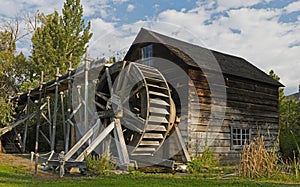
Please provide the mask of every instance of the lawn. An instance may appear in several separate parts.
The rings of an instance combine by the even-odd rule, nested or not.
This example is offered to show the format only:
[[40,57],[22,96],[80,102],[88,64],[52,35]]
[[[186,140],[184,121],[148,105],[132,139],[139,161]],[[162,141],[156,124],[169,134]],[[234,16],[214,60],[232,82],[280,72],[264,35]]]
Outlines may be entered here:
[[287,183],[292,183],[289,181],[293,181],[295,186],[297,186],[294,180],[287,176],[278,178],[254,180],[235,177],[231,177],[223,178],[218,175],[207,173],[197,175],[176,173],[174,174],[169,173],[151,174],[147,174],[140,172],[134,172],[130,174],[123,174],[119,175],[113,174],[106,176],[88,176],[68,175],[60,179],[58,175],[51,172],[38,171],[38,175],[34,175],[32,170],[30,170],[24,159],[21,162],[18,157],[7,157],[0,154],[0,186],[10,187],[11,186],[31,186],[35,187],[40,186],[53,186],[57,187],[62,186],[82,186],[86,187],[95,186],[128,186],[132,187],[157,186],[202,186],[239,186],[237,187],[246,186],[287,186]]
[[134,174],[110,175],[109,176],[87,177],[69,176],[62,178],[60,178],[57,176],[47,178],[33,175],[34,174],[29,173],[28,168],[23,167],[9,166],[0,166],[0,186],[6,186],[4,187],[15,186],[35,186],[81,186],[127,186],[133,187],[160,186],[240,186],[284,186],[284,183],[273,182],[269,182],[266,180],[260,181],[256,181],[248,179],[232,178],[221,179],[220,177],[213,177],[209,178],[202,175],[195,175],[185,174],[181,175],[177,174],[174,175],[170,174],[143,174],[139,173],[138,175]]

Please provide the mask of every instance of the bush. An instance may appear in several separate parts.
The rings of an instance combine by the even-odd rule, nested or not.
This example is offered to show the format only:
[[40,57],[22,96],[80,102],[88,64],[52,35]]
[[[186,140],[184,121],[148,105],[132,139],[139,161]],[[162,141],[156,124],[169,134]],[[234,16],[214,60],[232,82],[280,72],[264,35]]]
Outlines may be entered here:
[[111,160],[111,156],[108,154],[103,154],[105,155],[95,156],[89,155],[85,157],[85,159],[87,166],[87,170],[93,174],[98,175],[106,175],[110,173],[110,171],[116,168],[116,164]]
[[187,168],[189,172],[194,173],[198,173],[209,170],[210,169],[219,165],[219,160],[214,157],[213,153],[210,149],[206,148],[202,154],[202,155],[192,160],[191,162],[187,163]]
[[282,154],[285,159],[292,160],[294,156],[294,153],[296,153],[295,157],[299,157],[300,155],[298,155],[297,145],[300,145],[300,131],[299,127],[295,127],[297,128],[293,128],[293,130],[286,128],[282,128],[280,131],[279,137],[280,145],[280,150]]

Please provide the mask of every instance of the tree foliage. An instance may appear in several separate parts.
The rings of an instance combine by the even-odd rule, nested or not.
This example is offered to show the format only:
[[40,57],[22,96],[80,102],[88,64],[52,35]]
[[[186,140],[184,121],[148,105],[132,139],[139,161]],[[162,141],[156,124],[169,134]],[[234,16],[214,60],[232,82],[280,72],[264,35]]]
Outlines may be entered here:
[[18,92],[22,81],[26,78],[27,74],[26,68],[28,64],[28,62],[23,54],[23,53],[16,54],[16,43],[17,39],[13,32],[11,30],[5,29],[4,31],[0,32],[0,59],[1,63],[0,70],[0,90],[1,96],[3,96],[7,98],[9,95],[13,95],[14,93]]
[[[280,133],[279,135],[280,147],[281,151],[286,158],[293,158],[295,152],[296,154],[297,152],[297,144],[300,145],[300,101],[298,101],[294,98],[287,99],[284,95],[284,90],[283,88],[279,88],[279,115],[280,113],[279,120],[279,129]],[[271,77],[278,81],[280,80],[279,76],[275,74],[273,70],[271,70],[269,74]]]
[[6,125],[13,119],[14,109],[14,103],[8,102],[10,97],[14,95],[19,91],[22,81],[26,78],[27,74],[26,68],[28,64],[28,62],[25,57],[22,53],[16,54],[16,43],[18,39],[18,30],[16,26],[9,24],[4,26],[2,31],[0,31],[0,91],[0,105],[1,109],[0,116],[0,126]]
[[33,71],[37,76],[41,74],[41,71],[44,71],[45,81],[53,79],[56,72],[56,68],[60,69],[62,73],[66,73],[69,66],[69,62],[72,62],[72,67],[77,67],[86,51],[88,42],[92,35],[90,32],[90,22],[85,26],[84,20],[82,19],[83,13],[83,9],[80,0],[66,0],[61,16],[56,10],[53,14],[48,15],[40,14],[38,17],[42,25],[41,27],[37,28],[32,38],[32,47],[33,45],[31,60],[33,67],[32,73]]
[[294,157],[294,153],[296,156],[300,156],[298,152],[297,146],[300,145],[300,102],[295,99],[296,98],[292,98],[290,99],[285,99],[280,102],[280,132],[279,136],[280,140],[280,148],[284,156],[290,159]]
[[[286,98],[284,94],[284,88],[280,87],[278,91],[279,91],[279,105],[282,103],[280,102],[286,99]],[[280,81],[280,77],[272,70],[270,70],[269,75],[274,79],[277,81]]]
[[31,39],[32,45],[30,60],[27,60],[25,56],[21,53],[17,54],[16,49],[16,42],[23,36],[19,36],[19,22],[17,21],[4,25],[0,32],[0,105],[1,109],[0,116],[0,127],[7,124],[13,119],[14,109],[14,104],[8,101],[10,96],[16,96],[16,93],[20,92],[27,92],[29,88],[35,87],[38,83],[40,79],[39,75],[44,71],[44,81],[48,81],[54,78],[57,68],[59,68],[61,73],[65,73],[69,67],[69,62],[71,62],[73,67],[76,68],[80,62],[87,49],[87,44],[92,36],[90,32],[90,22],[85,23],[83,19],[83,9],[80,0],[67,0],[65,1],[61,16],[56,10],[53,14],[45,15],[41,13],[35,17],[34,24],[31,22],[27,23],[34,27],[34,32]]

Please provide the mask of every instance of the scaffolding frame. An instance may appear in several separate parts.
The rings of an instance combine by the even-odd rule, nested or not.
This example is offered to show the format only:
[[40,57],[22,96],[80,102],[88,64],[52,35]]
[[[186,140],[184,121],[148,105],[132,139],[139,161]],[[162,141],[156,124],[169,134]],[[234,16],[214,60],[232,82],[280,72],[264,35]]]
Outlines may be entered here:
[[[118,149],[120,166],[124,166],[125,169],[131,165],[129,159],[128,153],[123,136],[120,122],[117,118],[108,125],[102,129],[99,135],[100,121],[96,114],[92,112],[88,104],[94,98],[89,98],[89,91],[91,87],[96,86],[98,76],[91,80],[90,71],[94,71],[98,73],[110,64],[105,64],[105,59],[94,61],[88,59],[84,59],[84,65],[76,70],[72,69],[71,62],[67,74],[61,75],[58,68],[54,80],[46,83],[43,80],[43,74],[42,72],[39,87],[34,89],[29,89],[27,93],[19,94],[18,97],[11,99],[20,106],[24,106],[17,120],[12,122],[10,126],[0,129],[1,136],[10,131],[18,126],[22,126],[23,134],[20,138],[20,148],[22,152],[26,151],[26,144],[28,140],[28,128],[35,117],[35,145],[31,160],[34,161],[34,173],[36,174],[38,170],[39,157],[43,154],[39,154],[41,138],[49,144],[50,152],[42,156],[47,156],[47,161],[48,167],[55,169],[59,168],[61,177],[63,176],[65,169],[69,169],[73,167],[78,167],[83,173],[87,167],[84,161],[84,157],[89,154],[113,131],[115,136],[116,146]],[[84,127],[91,127],[89,131],[83,132],[82,136],[77,142],[75,139],[75,128],[78,123],[83,124]],[[63,150],[56,156],[57,138],[63,139],[64,143]],[[60,126],[63,130],[63,137],[57,134],[57,128]],[[48,125],[46,133],[40,128]],[[58,114],[62,118],[58,122]],[[97,135],[92,141],[91,137]],[[79,120],[73,120],[76,116]]]

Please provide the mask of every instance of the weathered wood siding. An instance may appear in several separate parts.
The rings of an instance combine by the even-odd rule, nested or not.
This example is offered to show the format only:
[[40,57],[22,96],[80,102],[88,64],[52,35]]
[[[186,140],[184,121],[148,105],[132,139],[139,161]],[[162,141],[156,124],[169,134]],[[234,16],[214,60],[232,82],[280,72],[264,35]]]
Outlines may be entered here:
[[252,137],[259,135],[264,136],[266,146],[271,147],[274,143],[278,135],[279,122],[278,99],[278,87],[254,81],[237,77],[225,75],[225,77],[227,88],[227,114],[229,122],[234,123],[247,123],[251,126]]
[[[212,96],[217,97],[222,92],[218,93],[218,89],[212,94],[207,80],[207,76],[214,76],[214,73],[203,73],[200,69],[190,68],[188,69],[191,79],[189,82],[189,127],[190,131],[189,152],[194,156],[198,156],[207,145],[218,156],[219,156],[222,163],[235,163],[239,161],[241,150],[232,149],[231,144],[231,136],[230,125],[238,125],[242,126],[246,125],[251,128],[251,136],[252,138],[258,135],[258,134],[263,135],[267,146],[272,146],[278,135],[278,87],[239,77],[236,77],[228,75],[223,75],[224,77],[225,85],[212,85],[216,88],[225,86],[227,97],[225,107],[223,103],[216,103],[212,104]],[[216,115],[212,114],[220,111],[212,111],[212,105],[218,105],[226,110],[225,115],[223,120],[216,120],[216,123],[209,123]],[[195,91],[195,87],[198,96],[198,100],[192,97]]]

